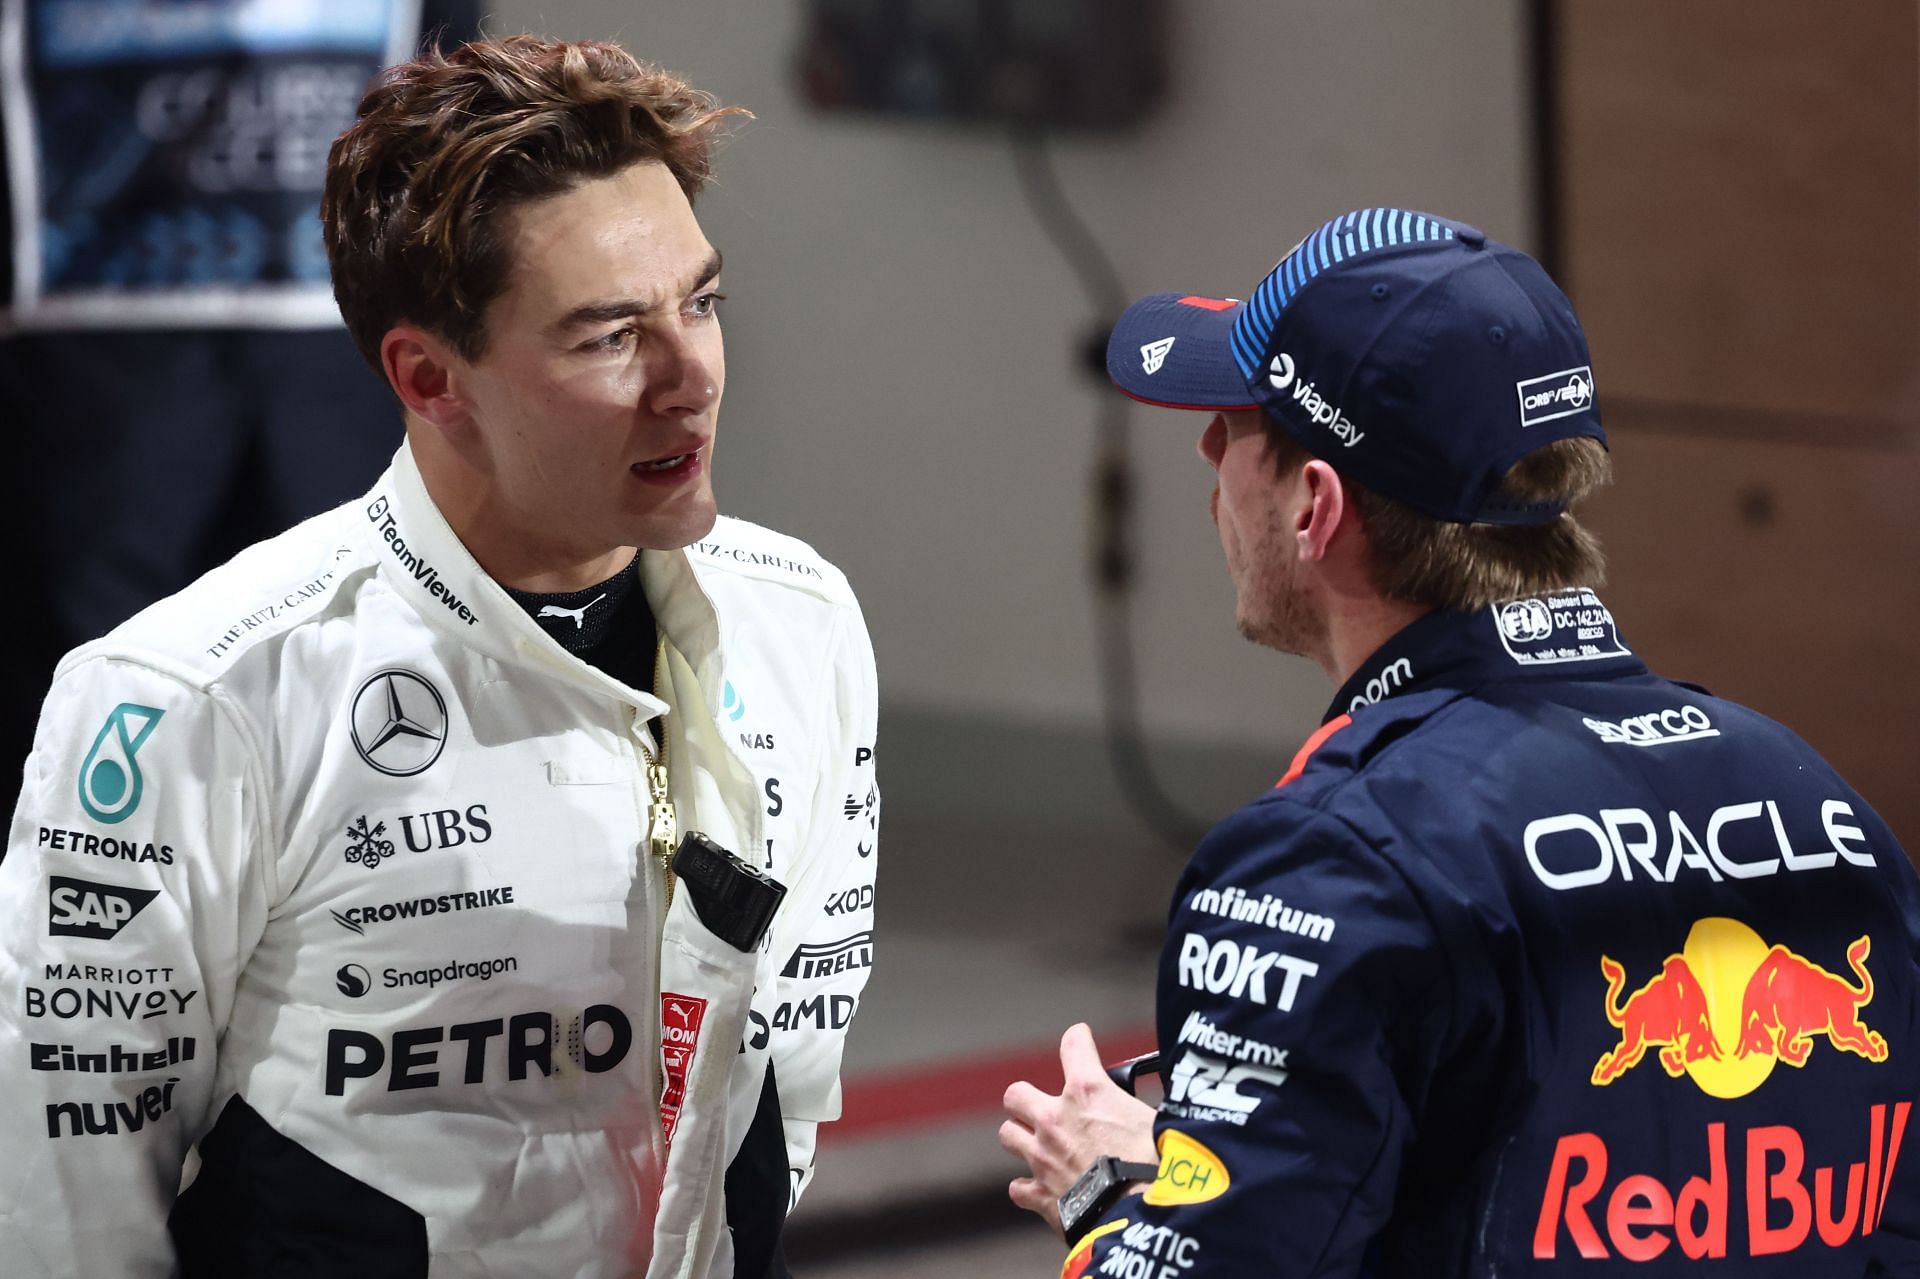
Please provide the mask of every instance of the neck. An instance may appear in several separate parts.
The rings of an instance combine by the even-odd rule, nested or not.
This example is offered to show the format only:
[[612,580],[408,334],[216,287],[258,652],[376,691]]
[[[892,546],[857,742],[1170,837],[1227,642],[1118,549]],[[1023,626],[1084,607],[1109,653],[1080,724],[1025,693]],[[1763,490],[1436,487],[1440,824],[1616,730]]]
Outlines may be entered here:
[[1370,595],[1340,598],[1328,611],[1326,635],[1319,650],[1311,655],[1327,675],[1336,690],[1344,685],[1366,660],[1403,628],[1432,610],[1428,606]]
[[460,541],[488,575],[503,586],[526,593],[555,594],[577,591],[605,581],[633,562],[638,551],[632,546],[606,547],[581,545],[556,536],[552,525],[507,501],[490,475],[475,467],[448,445],[438,431],[408,420],[408,443],[427,492]]

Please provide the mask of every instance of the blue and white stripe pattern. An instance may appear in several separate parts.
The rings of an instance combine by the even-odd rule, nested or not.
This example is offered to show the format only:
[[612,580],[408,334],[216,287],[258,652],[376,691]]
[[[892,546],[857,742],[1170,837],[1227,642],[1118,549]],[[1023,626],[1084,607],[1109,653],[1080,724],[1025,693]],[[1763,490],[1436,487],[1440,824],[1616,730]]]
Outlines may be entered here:
[[1308,281],[1345,259],[1404,244],[1453,240],[1454,227],[1423,214],[1389,207],[1357,210],[1331,220],[1309,235],[1284,258],[1260,285],[1234,322],[1231,342],[1234,359],[1244,377],[1251,380],[1257,372],[1266,343],[1283,311]]

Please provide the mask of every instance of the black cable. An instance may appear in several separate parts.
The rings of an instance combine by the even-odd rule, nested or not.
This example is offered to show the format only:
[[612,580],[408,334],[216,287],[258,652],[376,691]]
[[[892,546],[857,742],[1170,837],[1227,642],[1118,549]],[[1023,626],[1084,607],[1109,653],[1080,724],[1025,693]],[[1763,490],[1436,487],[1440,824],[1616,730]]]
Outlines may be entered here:
[[[1093,572],[1098,609],[1096,626],[1101,678],[1103,727],[1109,759],[1124,800],[1150,829],[1181,853],[1192,850],[1210,824],[1188,812],[1161,783],[1148,752],[1140,719],[1139,692],[1130,614],[1134,577],[1134,558],[1129,537],[1134,493],[1128,401],[1115,391],[1102,397],[1097,419],[1094,500]],[[1084,353],[1089,371],[1104,379],[1105,337],[1128,300],[1113,261],[1061,190],[1042,134],[1016,131],[1013,150],[1020,190],[1046,237],[1068,262],[1096,316]]]

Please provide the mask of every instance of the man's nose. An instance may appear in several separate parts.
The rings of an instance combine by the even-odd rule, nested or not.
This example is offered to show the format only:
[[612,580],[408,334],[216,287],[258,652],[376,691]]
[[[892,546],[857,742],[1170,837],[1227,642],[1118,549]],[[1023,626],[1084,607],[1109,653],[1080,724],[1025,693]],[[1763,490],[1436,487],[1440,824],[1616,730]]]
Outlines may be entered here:
[[648,408],[660,416],[690,416],[706,410],[718,394],[717,381],[712,367],[686,339],[677,336],[657,343],[648,371],[646,395]]
[[1225,421],[1222,415],[1216,414],[1202,433],[1197,444],[1197,450],[1204,460],[1217,471],[1224,455],[1227,433]]

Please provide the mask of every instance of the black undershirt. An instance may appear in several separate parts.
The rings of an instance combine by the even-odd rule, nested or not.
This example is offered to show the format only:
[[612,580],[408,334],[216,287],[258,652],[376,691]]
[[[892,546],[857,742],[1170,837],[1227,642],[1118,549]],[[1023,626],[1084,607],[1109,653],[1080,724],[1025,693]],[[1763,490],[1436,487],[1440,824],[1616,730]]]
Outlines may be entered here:
[[639,581],[637,554],[634,561],[605,581],[573,592],[535,593],[506,588],[506,593],[525,609],[538,625],[566,650],[630,687],[651,692],[657,643],[655,621]]

